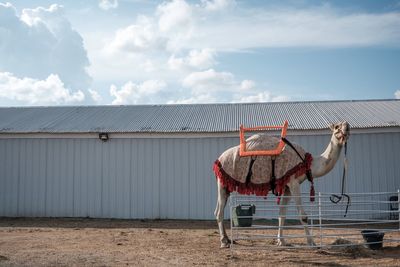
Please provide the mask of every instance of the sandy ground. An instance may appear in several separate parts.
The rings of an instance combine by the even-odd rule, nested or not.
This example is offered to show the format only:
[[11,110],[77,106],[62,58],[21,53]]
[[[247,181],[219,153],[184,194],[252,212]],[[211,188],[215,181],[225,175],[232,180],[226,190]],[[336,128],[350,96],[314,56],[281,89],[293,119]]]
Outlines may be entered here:
[[[169,266],[178,265],[182,266],[203,265],[230,266],[359,266],[400,266],[400,247],[399,243],[384,244],[383,249],[374,251],[361,246],[337,249],[327,248],[321,249],[279,248],[272,244],[273,240],[267,241],[267,249],[261,250],[240,250],[220,249],[216,223],[208,221],[174,221],[170,220],[150,221],[128,220],[68,219],[16,219],[0,218],[0,266],[125,266],[129,265],[142,266]],[[252,244],[240,240],[238,244],[245,248],[253,248]],[[397,232],[395,238],[400,238]]]

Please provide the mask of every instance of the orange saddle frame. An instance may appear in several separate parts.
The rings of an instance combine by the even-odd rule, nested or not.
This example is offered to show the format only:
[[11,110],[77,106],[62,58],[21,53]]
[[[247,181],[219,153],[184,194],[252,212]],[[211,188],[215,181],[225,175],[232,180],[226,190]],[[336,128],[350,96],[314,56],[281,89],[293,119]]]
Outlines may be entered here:
[[[240,125],[240,150],[239,152],[240,156],[275,156],[280,155],[283,150],[285,146],[285,144],[282,138],[285,138],[286,136],[288,126],[288,122],[289,121],[285,120],[282,126],[260,126],[256,127],[248,128],[243,127],[243,125]],[[279,142],[276,148],[272,150],[260,150],[246,151],[246,141],[244,135],[245,132],[252,131],[268,130],[269,129],[281,129],[281,140]]]

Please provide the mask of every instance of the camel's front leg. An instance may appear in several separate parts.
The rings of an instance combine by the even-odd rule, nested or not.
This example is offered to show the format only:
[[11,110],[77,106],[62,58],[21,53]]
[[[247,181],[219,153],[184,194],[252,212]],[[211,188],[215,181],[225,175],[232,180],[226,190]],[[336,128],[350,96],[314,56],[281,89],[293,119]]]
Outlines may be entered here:
[[228,197],[228,195],[225,188],[223,188],[221,184],[217,181],[218,195],[216,208],[214,213],[216,217],[219,229],[221,248],[228,248],[230,245],[230,241],[226,233],[224,225],[224,210]]
[[285,240],[283,237],[283,229],[285,222],[286,215],[287,209],[287,204],[289,203],[290,199],[290,192],[287,187],[282,197],[280,202],[279,211],[279,226],[277,240],[277,245],[280,246],[285,246],[287,245]]
[[307,240],[307,244],[311,246],[316,246],[308,228],[308,219],[307,215],[304,210],[302,204],[302,202],[300,190],[300,184],[296,181],[292,181],[289,186],[290,190],[295,201],[298,212],[300,218],[299,218],[301,223],[304,227],[305,233]]

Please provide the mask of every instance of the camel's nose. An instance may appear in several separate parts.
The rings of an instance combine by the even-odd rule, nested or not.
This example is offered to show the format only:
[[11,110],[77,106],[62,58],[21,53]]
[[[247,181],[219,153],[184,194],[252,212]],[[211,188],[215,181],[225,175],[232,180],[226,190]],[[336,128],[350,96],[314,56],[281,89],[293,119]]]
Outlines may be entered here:
[[343,125],[343,133],[346,137],[347,136],[350,134],[350,128],[348,123],[346,122],[344,122]]

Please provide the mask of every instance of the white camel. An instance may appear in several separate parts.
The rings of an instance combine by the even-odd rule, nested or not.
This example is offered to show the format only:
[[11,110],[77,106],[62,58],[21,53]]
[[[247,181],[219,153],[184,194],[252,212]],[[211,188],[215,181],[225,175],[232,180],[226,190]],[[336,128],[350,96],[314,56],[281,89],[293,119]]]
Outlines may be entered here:
[[[283,246],[287,245],[283,236],[283,228],[285,220],[287,205],[290,200],[290,196],[294,199],[298,213],[300,222],[304,227],[308,245],[314,246],[315,244],[307,226],[308,218],[302,206],[300,187],[301,183],[307,179],[304,171],[297,176],[293,172],[286,176],[286,181],[279,190],[283,197],[279,204],[279,226],[277,238],[277,246]],[[332,131],[332,135],[329,144],[326,149],[321,155],[311,158],[310,165],[307,167],[311,172],[314,178],[323,176],[333,169],[338,159],[343,145],[347,142],[350,132],[350,128],[347,122],[336,123],[329,126]],[[217,179],[217,185],[218,195],[215,213],[219,229],[221,248],[226,248],[230,246],[230,241],[226,233],[223,221],[224,219],[224,210],[230,191],[237,191],[240,193],[260,193],[260,191],[254,190],[255,182],[250,185],[247,183],[240,183],[229,184],[218,176],[220,169],[216,171]],[[227,150],[220,156],[219,160],[225,157],[225,162],[233,168],[237,167],[238,163],[238,155],[239,146]],[[290,169],[282,170],[289,166],[287,165],[288,158],[279,162],[279,159],[285,157],[285,151],[291,154],[293,150],[286,146],[281,155],[276,157],[276,168],[282,167],[277,172],[277,184],[284,173]],[[242,174],[247,172],[254,176],[257,171],[262,172],[263,166],[250,165]],[[250,141],[257,141],[262,137],[258,135],[250,137],[247,141],[248,145],[252,146]],[[305,157],[306,155],[303,149],[294,143],[295,148]],[[262,164],[266,165],[266,158],[271,162],[271,157],[263,157],[260,160]],[[264,190],[264,196],[270,189],[269,184],[264,183],[267,187],[267,191]],[[250,157],[239,157],[243,160],[251,160]],[[264,134],[262,138],[275,138]],[[248,190],[247,186],[253,187]],[[221,164],[217,159],[216,163]],[[252,169],[253,173],[248,170]],[[247,174],[246,181],[249,175]],[[276,144],[276,137],[274,141]]]

